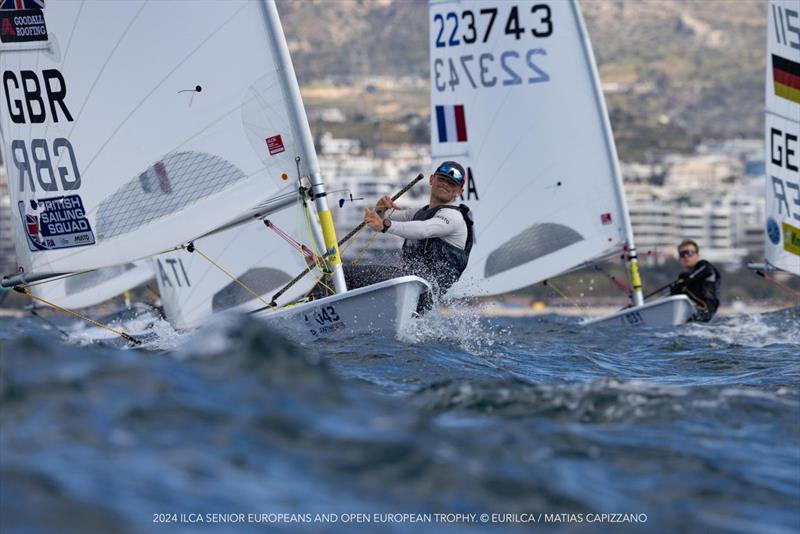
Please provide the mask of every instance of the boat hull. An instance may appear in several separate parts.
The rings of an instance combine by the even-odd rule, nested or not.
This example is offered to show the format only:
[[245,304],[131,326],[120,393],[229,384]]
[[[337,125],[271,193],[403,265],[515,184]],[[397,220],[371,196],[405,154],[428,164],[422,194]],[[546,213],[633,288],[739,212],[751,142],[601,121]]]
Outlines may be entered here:
[[408,328],[416,311],[420,295],[431,288],[428,282],[416,276],[404,276],[389,280],[276,311],[269,309],[258,310],[251,313],[254,317],[263,320],[287,336],[300,342],[322,339],[360,335],[380,335],[396,337]]
[[581,324],[585,326],[599,326],[603,327],[612,326],[637,327],[672,327],[686,323],[696,310],[691,300],[686,295],[676,295],[654,301],[643,305],[624,309],[610,315],[585,321]]

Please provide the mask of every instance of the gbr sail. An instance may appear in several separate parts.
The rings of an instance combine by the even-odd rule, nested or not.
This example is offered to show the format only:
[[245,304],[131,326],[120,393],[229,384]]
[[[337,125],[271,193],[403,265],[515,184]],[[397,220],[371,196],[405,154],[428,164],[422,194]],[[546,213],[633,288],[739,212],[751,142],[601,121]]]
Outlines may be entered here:
[[800,11],[800,6],[795,0],[771,0],[768,7],[768,19],[765,93],[766,197],[766,259],[773,266],[800,276]]
[[202,4],[170,0],[155,2],[48,2],[45,9],[0,10],[0,64],[3,98],[0,104],[0,129],[14,215],[15,243],[19,265],[28,276],[79,271],[120,264],[159,253],[223,226],[252,217],[264,209],[264,202],[286,185],[282,177],[296,175],[297,127],[288,109],[275,58],[275,44],[285,40],[267,26],[263,2],[229,0]]
[[476,238],[467,269],[450,294],[462,296],[494,294],[515,290],[559,274],[632,245],[632,238],[613,139],[599,84],[593,54],[578,5],[573,1],[443,1],[430,3],[430,21],[432,155],[435,161],[450,159],[462,162],[469,172],[463,200],[474,213]]

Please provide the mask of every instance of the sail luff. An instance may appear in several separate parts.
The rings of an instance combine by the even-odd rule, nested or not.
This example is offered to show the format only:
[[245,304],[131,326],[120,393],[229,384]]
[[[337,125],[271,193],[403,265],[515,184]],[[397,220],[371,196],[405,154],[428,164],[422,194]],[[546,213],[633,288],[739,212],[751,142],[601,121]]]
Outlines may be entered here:
[[324,182],[323,182],[308,122],[293,65],[274,0],[265,0],[263,4],[266,21],[275,54],[275,59],[282,74],[279,78],[289,105],[289,110],[293,118],[303,159],[309,173],[314,200],[327,251],[331,251],[330,260],[334,282],[337,294],[347,290],[336,236],[331,213],[327,204]]
[[792,36],[798,36],[797,29],[791,25],[789,13],[796,13],[796,2],[789,0],[770,0],[768,7],[768,21],[765,66],[765,106],[764,110],[765,144],[765,233],[764,238],[766,262],[774,268],[800,276],[800,192],[800,177],[797,143],[800,133],[800,85],[797,81],[800,73],[800,48]]
[[638,267],[638,260],[633,231],[623,184],[616,147],[605,102],[599,82],[599,76],[593,51],[578,0],[572,0],[571,4],[578,26],[585,52],[588,67],[592,74],[591,78],[593,87],[593,92],[597,102],[597,107],[603,128],[610,166],[612,170],[614,191],[620,204],[620,210],[623,221],[623,225],[628,247],[627,254],[633,285],[633,297],[635,305],[643,305],[642,287]]

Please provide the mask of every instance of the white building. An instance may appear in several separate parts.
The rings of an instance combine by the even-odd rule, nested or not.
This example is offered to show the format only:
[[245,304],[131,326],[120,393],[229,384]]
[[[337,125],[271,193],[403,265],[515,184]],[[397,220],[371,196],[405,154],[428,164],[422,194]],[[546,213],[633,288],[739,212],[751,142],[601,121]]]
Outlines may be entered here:
[[739,185],[730,185],[726,187],[699,188],[688,191],[672,191],[665,188],[640,184],[626,184],[626,192],[632,224],[640,258],[645,263],[661,263],[666,257],[676,257],[676,246],[681,240],[690,239],[697,242],[704,258],[728,267],[738,267],[747,254],[763,255],[763,227],[765,203],[762,190]]

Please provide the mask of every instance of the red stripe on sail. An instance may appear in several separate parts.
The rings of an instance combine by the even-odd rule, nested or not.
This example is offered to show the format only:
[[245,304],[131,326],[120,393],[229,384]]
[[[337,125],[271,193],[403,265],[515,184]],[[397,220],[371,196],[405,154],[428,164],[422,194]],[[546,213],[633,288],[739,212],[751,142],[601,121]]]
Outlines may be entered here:
[[166,168],[163,162],[159,161],[153,166],[156,176],[158,177],[161,190],[165,193],[172,193],[171,183],[170,183]]
[[465,118],[464,109],[464,105],[454,105],[455,111],[456,133],[458,142],[462,142],[467,141],[467,134]]
[[781,70],[777,68],[773,68],[774,81],[783,85],[796,89],[800,89],[800,76]]

